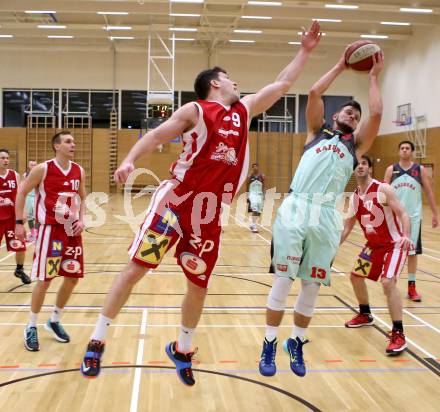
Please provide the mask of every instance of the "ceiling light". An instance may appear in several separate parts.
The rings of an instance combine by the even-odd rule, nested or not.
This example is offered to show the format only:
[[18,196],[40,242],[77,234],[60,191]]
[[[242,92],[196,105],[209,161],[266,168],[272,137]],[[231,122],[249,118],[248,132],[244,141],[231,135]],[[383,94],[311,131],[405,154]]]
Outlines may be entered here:
[[235,29],[233,30],[235,33],[239,33],[256,34],[261,34],[262,32],[262,30],[239,29]]
[[320,22],[332,22],[339,23],[343,21],[340,19],[335,19],[319,18],[313,18],[312,20]]
[[56,11],[50,10],[51,11],[34,10],[26,10],[25,13],[28,14],[56,14]]
[[109,39],[112,40],[130,40],[135,39],[135,37],[127,36],[110,36]]
[[56,35],[50,35],[46,37],[49,37],[47,38],[58,39],[71,39],[75,37],[71,35],[64,35],[60,36]]
[[[175,41],[195,41],[195,38],[174,38]],[[169,38],[169,40],[173,40],[173,38]]]
[[12,38],[15,36],[8,34],[2,34],[1,33],[0,38]]
[[37,26],[39,27],[37,28],[46,29],[64,29],[67,27],[64,25],[48,25],[42,24]]
[[289,42],[288,43],[288,44],[295,45],[301,45],[301,42],[293,41]]
[[386,39],[390,37],[386,35],[366,34],[363,34],[359,36],[362,38],[379,39]]
[[200,14],[188,13],[170,13],[169,16],[174,17],[200,17]]
[[433,11],[432,9],[418,8],[403,8],[405,7],[401,8],[400,9],[401,12],[424,13],[432,13]]
[[99,15],[127,15],[130,13],[126,12],[112,12],[100,11],[96,13]]
[[327,4],[326,3],[325,8],[342,9],[357,9],[360,7],[356,5],[334,4]]
[[104,26],[103,29],[108,31],[111,30],[130,30],[133,28],[130,26]]
[[412,24],[408,22],[389,22],[383,21],[379,23],[383,25],[401,26],[409,26]]
[[195,32],[199,29],[195,28],[184,28],[173,27],[169,28],[169,31],[184,32]]
[[234,40],[229,40],[229,42],[234,43],[255,43],[255,40],[244,40],[232,39]]
[[241,18],[246,19],[252,19],[269,20],[273,18],[269,16],[241,16]]
[[274,1],[251,1],[249,0],[248,3],[249,5],[264,6],[281,6],[282,4],[282,2]]

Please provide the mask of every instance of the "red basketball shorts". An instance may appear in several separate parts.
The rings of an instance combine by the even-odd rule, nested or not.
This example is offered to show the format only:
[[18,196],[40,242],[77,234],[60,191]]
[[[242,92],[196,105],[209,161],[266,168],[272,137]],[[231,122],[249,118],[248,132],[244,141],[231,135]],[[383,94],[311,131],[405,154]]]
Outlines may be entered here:
[[49,281],[58,276],[77,278],[82,278],[84,271],[83,254],[82,239],[81,235],[77,236],[67,236],[63,225],[46,225],[42,224],[39,228],[38,234],[35,246],[35,251],[31,274],[32,280]]
[[163,182],[153,195],[146,217],[129,249],[129,255],[134,262],[149,268],[155,268],[159,265],[167,251],[177,242],[175,256],[185,275],[189,280],[200,287],[207,288],[210,276],[217,261],[221,231],[220,220],[221,209],[216,194],[208,192],[195,192],[176,180],[169,180]]

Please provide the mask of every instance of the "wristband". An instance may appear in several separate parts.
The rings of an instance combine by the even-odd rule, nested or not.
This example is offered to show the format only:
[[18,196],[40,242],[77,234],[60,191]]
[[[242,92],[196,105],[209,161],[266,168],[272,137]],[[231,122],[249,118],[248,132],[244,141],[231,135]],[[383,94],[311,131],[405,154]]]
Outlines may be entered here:
[[23,225],[24,223],[23,219],[16,219],[15,223],[18,224],[19,224]]

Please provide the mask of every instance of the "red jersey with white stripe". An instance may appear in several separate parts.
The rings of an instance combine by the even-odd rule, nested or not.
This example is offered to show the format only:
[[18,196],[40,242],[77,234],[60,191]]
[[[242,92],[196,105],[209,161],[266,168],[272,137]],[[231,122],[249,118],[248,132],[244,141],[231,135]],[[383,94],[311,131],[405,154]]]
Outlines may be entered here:
[[76,163],[69,161],[69,165],[68,169],[63,169],[58,163],[55,158],[44,163],[45,171],[43,179],[37,189],[36,202],[36,215],[39,223],[44,224],[62,224],[67,220],[71,219],[72,221],[78,219],[80,201],[78,193],[82,177],[82,168]]
[[218,196],[225,192],[231,192],[230,201],[246,179],[249,162],[248,133],[248,111],[242,102],[237,102],[228,107],[214,101],[199,100],[193,103],[198,107],[199,117],[197,125],[191,130],[182,135],[183,150],[178,159],[172,166],[170,171],[173,176],[190,188],[202,192],[212,192]]
[[380,198],[385,195],[379,191],[380,187],[383,183],[374,179],[371,183],[364,194],[359,194],[359,186],[354,193],[354,207],[358,201],[356,217],[362,229],[367,240],[367,245],[373,248],[389,246],[390,248],[394,248],[394,244],[402,235],[402,231],[397,217],[390,207],[381,203]]
[[10,219],[15,219],[15,204],[18,186],[19,177],[17,173],[13,170],[7,169],[6,174],[0,176],[0,221]]

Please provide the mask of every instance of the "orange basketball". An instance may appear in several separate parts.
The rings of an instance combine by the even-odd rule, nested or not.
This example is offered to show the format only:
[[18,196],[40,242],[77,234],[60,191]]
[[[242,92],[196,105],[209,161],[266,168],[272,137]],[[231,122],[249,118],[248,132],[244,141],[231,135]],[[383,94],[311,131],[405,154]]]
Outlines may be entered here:
[[359,71],[368,71],[372,68],[374,63],[373,56],[381,51],[380,47],[376,44],[370,41],[366,40],[360,40],[351,44],[348,48],[345,53],[345,60],[347,65],[354,70]]

